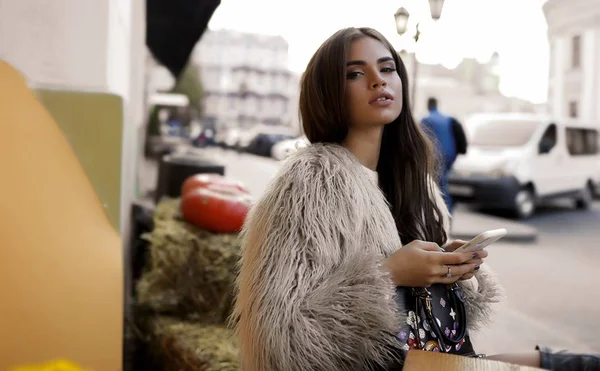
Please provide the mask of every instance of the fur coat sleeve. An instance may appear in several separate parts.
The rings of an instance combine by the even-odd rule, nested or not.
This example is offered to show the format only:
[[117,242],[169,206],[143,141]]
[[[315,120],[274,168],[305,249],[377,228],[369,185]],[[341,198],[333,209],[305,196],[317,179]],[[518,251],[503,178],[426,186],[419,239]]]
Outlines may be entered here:
[[362,190],[351,180],[352,176],[339,174],[350,170],[335,161],[309,156],[297,156],[288,160],[264,196],[251,210],[244,228],[237,297],[232,318],[240,345],[242,369],[246,371],[285,371],[294,370],[317,371],[356,371],[367,370],[376,365],[389,365],[397,355],[388,350],[399,346],[395,335],[402,319],[393,299],[394,287],[389,277],[379,265],[384,256],[375,250],[359,246],[361,212],[364,208]]

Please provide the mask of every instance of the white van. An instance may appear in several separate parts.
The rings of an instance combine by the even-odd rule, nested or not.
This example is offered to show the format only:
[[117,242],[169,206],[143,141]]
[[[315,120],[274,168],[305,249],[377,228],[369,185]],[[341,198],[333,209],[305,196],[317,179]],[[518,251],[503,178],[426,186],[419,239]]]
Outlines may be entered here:
[[469,141],[467,154],[458,156],[449,177],[449,192],[456,201],[476,203],[485,206],[513,210],[517,217],[526,218],[534,214],[537,204],[544,199],[559,197],[568,197],[573,199],[577,208],[587,208],[591,205],[594,193],[600,188],[600,169],[599,138],[600,123],[590,124],[566,120],[553,120],[547,117],[521,114],[482,114],[471,117],[464,125]]

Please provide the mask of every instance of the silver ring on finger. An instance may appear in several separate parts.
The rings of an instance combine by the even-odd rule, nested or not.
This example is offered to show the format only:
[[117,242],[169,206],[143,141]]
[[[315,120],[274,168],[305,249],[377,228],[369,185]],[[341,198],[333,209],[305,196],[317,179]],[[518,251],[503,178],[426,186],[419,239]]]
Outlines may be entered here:
[[444,278],[448,279],[452,278],[451,269],[451,267],[447,265],[446,266],[448,270],[448,271],[444,276]]

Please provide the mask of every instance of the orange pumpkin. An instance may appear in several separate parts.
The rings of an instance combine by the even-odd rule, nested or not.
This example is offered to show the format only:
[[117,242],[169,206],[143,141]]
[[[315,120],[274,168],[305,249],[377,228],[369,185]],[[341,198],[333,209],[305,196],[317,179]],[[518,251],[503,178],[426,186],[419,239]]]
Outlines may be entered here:
[[181,193],[182,197],[189,193],[189,192],[198,188],[205,188],[211,185],[219,185],[225,188],[231,188],[239,191],[243,193],[249,194],[249,192],[242,182],[237,181],[223,176],[219,174],[209,173],[202,173],[191,176],[185,180],[183,184],[181,189]]
[[251,204],[251,198],[249,194],[242,192],[227,185],[212,184],[205,187],[200,187],[192,190],[183,196],[181,203],[181,210],[183,218],[188,222],[197,226],[203,229],[218,233],[236,233],[240,231],[243,225]]

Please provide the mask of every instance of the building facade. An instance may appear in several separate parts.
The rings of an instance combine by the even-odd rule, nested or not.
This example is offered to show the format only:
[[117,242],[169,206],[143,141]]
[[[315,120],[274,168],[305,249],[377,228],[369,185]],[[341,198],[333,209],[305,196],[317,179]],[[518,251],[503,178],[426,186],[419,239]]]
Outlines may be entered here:
[[[448,69],[439,64],[433,65],[419,63],[418,68],[416,94],[413,112],[414,117],[418,120],[427,115],[426,101],[430,97],[435,97],[438,101],[440,110],[446,114],[451,115],[462,121],[466,119],[472,114],[488,112],[536,112],[544,108],[517,98],[507,97],[500,93],[497,67],[500,56],[495,54],[487,63],[480,63],[475,59],[464,59],[455,69]],[[401,56],[406,65],[411,81],[413,70],[414,59],[412,54],[402,52]]]
[[195,49],[192,58],[192,63],[199,68],[204,91],[204,115],[206,120],[215,122],[217,128],[228,128],[232,127],[249,128],[258,125],[272,125],[297,126],[297,104],[299,85],[299,77],[288,69],[288,42],[280,36],[260,35],[224,30],[211,30],[206,32]]
[[566,117],[585,121],[600,122],[600,5],[597,0],[548,0],[544,5],[543,9],[548,23],[548,34],[550,46],[550,68],[548,105],[553,117]]

